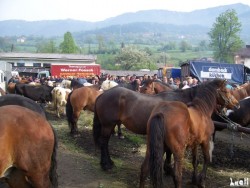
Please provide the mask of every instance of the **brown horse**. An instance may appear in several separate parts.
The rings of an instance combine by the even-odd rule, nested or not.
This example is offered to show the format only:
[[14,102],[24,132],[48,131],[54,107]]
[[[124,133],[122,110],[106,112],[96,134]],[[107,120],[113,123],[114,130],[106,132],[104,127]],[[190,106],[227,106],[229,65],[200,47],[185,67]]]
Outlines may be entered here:
[[0,177],[7,175],[8,177],[9,168],[15,168],[24,176],[26,180],[32,187],[41,188],[57,187],[56,158],[57,141],[55,133],[52,127],[46,119],[39,114],[24,107],[14,105],[0,106],[0,128],[1,136],[0,149],[1,153],[0,160]]
[[6,171],[5,176],[0,178],[0,187],[3,188],[32,188],[32,185],[27,181],[23,171],[14,167],[11,167]]
[[[119,87],[115,87],[105,92],[96,99],[95,110],[93,124],[93,134],[96,145],[100,145],[101,151],[101,165],[104,170],[107,170],[112,168],[114,164],[109,155],[108,144],[112,131],[116,124],[122,124],[128,129],[133,132],[137,134],[146,134],[147,121],[154,107],[162,101],[180,101],[189,104],[198,93],[198,91],[200,86],[201,85],[184,90],[180,90],[182,89],[166,92],[162,92],[158,94],[152,95],[148,95],[139,93],[125,88]],[[220,82],[216,79],[211,82],[204,83],[205,85]]]
[[[211,117],[212,113],[218,108],[218,105],[232,109],[236,105],[238,105],[238,101],[234,98],[226,88],[225,81],[220,81],[207,85],[202,85],[197,92],[197,94],[189,105],[190,106],[178,101],[166,101],[162,102],[154,108],[150,116],[147,126],[147,147],[146,156],[141,168],[141,172],[140,187],[144,187],[144,183],[149,171],[153,187],[163,187],[162,174],[162,158],[164,153],[163,150],[173,153],[174,159],[174,176],[173,176],[175,187],[182,187],[182,166],[185,150],[187,146],[191,147],[193,155],[193,183],[203,187],[205,184],[206,173],[208,162],[210,161],[213,148],[213,143],[211,138],[214,131],[214,126]],[[204,159],[203,168],[199,178],[197,175],[197,168],[198,164],[197,159],[197,151],[198,145],[201,145]]]
[[149,79],[150,80],[146,80],[143,85],[140,89],[140,92],[146,94],[155,94],[165,91],[171,91],[174,89],[168,84],[166,84],[160,81]]
[[16,83],[10,82],[7,87],[7,89],[8,93],[13,94],[15,94],[15,87]]
[[237,88],[233,89],[234,90],[230,90],[231,94],[234,95],[235,98],[239,101],[249,96],[250,96],[250,83],[246,83],[242,85]]
[[104,92],[100,90],[100,86],[98,85],[94,85],[92,86],[84,86],[73,90],[69,95],[67,99],[66,110],[66,114],[69,126],[71,130],[70,132],[73,136],[77,136],[79,133],[77,125],[77,122],[79,118],[80,114],[82,110],[88,110],[92,112],[94,111],[95,102],[97,97]]

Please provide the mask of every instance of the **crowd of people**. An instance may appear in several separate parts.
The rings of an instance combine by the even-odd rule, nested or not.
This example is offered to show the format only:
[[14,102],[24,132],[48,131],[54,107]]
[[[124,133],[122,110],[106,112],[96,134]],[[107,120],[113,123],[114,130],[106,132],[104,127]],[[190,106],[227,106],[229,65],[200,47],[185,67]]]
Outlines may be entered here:
[[[165,76],[161,77],[163,78],[158,78],[157,73],[152,76],[145,74],[142,76],[136,76],[135,74],[131,75],[122,76],[118,76],[106,74],[101,74],[100,76],[96,75],[91,77],[76,77],[66,78],[68,79],[77,79],[79,83],[83,84],[86,83],[97,84],[105,80],[110,80],[114,81],[118,83],[131,83],[135,80],[138,80],[141,86],[149,79],[154,80],[160,81],[171,86],[174,89],[186,89],[197,85],[199,81],[195,78],[190,77],[186,77],[182,82],[179,77],[175,78],[168,78]],[[28,82],[32,82],[44,84],[45,82],[50,81],[58,83],[62,82],[65,78],[56,76],[51,76],[39,78],[34,77],[30,76],[23,76],[15,75],[17,76],[12,76],[12,78],[8,81],[8,85],[10,82],[17,83],[21,81],[21,80],[25,80]]]

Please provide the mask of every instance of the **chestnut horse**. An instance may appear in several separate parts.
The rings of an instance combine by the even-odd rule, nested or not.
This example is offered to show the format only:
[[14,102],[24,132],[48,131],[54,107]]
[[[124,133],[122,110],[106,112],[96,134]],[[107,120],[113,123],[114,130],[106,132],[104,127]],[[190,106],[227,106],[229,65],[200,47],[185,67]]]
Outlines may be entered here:
[[82,110],[88,110],[93,112],[94,111],[94,107],[97,96],[98,96],[104,92],[100,90],[100,86],[98,85],[94,85],[92,86],[85,86],[78,88],[74,89],[68,96],[66,106],[66,113],[68,124],[70,128],[70,133],[74,136],[78,136],[79,134],[77,123],[79,117]]
[[[197,90],[202,86],[198,86],[183,90],[180,89],[172,91],[158,93],[160,94],[150,95],[143,94],[121,87],[115,87],[108,90],[101,95],[97,97],[95,105],[94,117],[93,122],[93,135],[96,145],[100,145],[101,151],[101,165],[104,170],[107,170],[112,168],[114,164],[110,157],[108,148],[108,144],[112,131],[116,124],[122,124],[128,129],[137,134],[146,134],[147,121],[154,107],[162,101],[180,101],[186,103],[190,103],[197,94]],[[216,79],[211,82],[205,83],[203,84],[211,84],[219,81]]]
[[235,98],[239,101],[249,96],[250,96],[250,83],[246,83],[244,84],[243,84],[237,88],[233,89],[234,90],[230,90],[232,95],[234,95]]
[[147,79],[149,80],[146,80],[140,89],[140,92],[146,94],[155,94],[165,91],[172,91],[173,89],[170,85],[157,80]]
[[1,136],[0,149],[1,153],[0,160],[0,177],[4,177],[8,169],[14,167],[23,173],[27,182],[33,187],[40,188],[58,187],[56,168],[56,161],[57,139],[53,128],[45,118],[39,114],[27,108],[15,105],[0,106],[0,128]]
[[[218,105],[232,109],[236,105],[238,105],[238,101],[234,98],[226,88],[225,81],[219,80],[221,81],[201,85],[197,91],[197,94],[189,105],[190,106],[178,101],[164,101],[157,105],[153,110],[147,124],[147,147],[146,156],[141,168],[140,187],[144,187],[144,182],[150,170],[150,178],[154,187],[163,187],[162,174],[162,158],[164,153],[163,150],[173,153],[174,159],[174,176],[173,176],[175,187],[182,187],[182,165],[186,147],[191,147],[193,156],[193,183],[199,186],[205,186],[205,182],[207,167],[212,158],[213,143],[211,138],[214,131],[214,125],[211,116],[214,111],[218,109]],[[202,146],[201,147],[204,159],[203,168],[201,173],[198,178],[197,172],[198,172],[197,168],[198,164],[197,159],[197,153],[198,145]]]
[[[242,126],[247,126],[249,121],[250,121],[249,116],[247,113],[249,111],[248,108],[248,103],[250,102],[246,102],[250,99],[246,100],[243,100],[250,96],[250,83],[246,83],[232,90],[230,90],[231,94],[243,105],[242,108],[238,109],[233,109],[233,112],[231,112],[230,116],[226,117],[226,114],[222,113],[218,114],[219,113],[215,113],[212,115],[212,119],[215,121],[225,123],[229,123],[230,121],[234,121],[234,122],[239,124]],[[215,138],[216,131],[221,131],[225,129],[226,128],[217,127],[216,125],[215,130],[213,137]]]

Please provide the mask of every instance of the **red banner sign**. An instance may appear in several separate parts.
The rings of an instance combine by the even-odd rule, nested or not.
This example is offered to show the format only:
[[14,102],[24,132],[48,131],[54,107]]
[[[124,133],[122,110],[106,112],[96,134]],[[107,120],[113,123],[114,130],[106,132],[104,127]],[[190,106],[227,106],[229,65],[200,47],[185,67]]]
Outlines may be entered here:
[[51,65],[51,74],[52,76],[65,77],[73,76],[76,77],[86,77],[96,75],[100,75],[100,65],[96,64],[94,65]]

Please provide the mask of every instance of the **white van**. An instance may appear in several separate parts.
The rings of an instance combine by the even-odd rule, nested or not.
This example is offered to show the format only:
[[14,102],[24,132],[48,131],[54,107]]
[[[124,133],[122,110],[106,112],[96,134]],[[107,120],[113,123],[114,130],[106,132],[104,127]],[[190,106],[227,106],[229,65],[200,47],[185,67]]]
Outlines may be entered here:
[[43,77],[48,78],[46,77],[50,76],[50,72],[48,71],[42,71],[38,73],[37,78],[41,79]]
[[5,92],[6,90],[6,79],[5,81],[6,78],[4,73],[1,69],[0,72],[0,86]]

